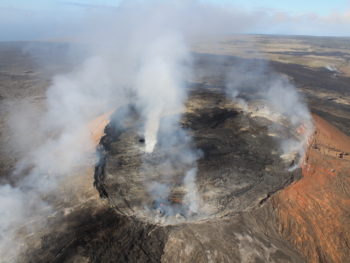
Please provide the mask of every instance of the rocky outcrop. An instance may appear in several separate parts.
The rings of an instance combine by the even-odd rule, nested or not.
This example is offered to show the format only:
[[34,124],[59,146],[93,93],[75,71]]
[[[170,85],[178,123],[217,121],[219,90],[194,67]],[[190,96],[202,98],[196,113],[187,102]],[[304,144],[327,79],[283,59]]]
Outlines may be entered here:
[[313,137],[310,143],[302,169],[303,178],[281,191],[272,198],[274,208],[278,215],[278,219],[280,228],[280,232],[285,239],[289,241],[307,258],[309,262],[347,262],[350,257],[350,164],[349,156],[350,148],[350,138],[323,119],[315,115],[313,115],[316,129]]

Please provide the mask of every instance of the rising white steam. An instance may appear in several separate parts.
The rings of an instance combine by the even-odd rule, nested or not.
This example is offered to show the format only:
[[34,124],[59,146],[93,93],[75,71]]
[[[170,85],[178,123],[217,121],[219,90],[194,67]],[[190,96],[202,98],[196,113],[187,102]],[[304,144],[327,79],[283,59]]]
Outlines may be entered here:
[[[300,162],[293,166],[293,169],[298,167],[302,163],[309,138],[313,131],[312,117],[308,108],[302,97],[286,76],[276,74],[268,65],[259,61],[255,61],[250,63],[242,63],[235,65],[227,75],[226,86],[226,93],[240,105],[243,110],[255,116],[263,117],[272,120],[274,124],[269,128],[274,132],[278,123],[288,122],[287,126],[291,133],[295,133],[298,135],[294,138],[285,138],[280,141],[281,149],[283,153],[282,158],[292,157],[294,153],[298,154]],[[249,103],[255,100],[260,100],[258,106],[256,105],[249,107]],[[247,99],[240,98],[241,95]]]
[[188,63],[189,53],[182,38],[176,34],[169,34],[160,36],[152,42],[141,60],[140,70],[138,73],[135,87],[136,93],[139,99],[142,113],[146,121],[144,134],[146,146],[145,149],[146,152],[152,152],[157,142],[157,138],[161,117],[170,114],[178,113],[183,107],[186,93],[184,84],[186,67]]
[[[13,145],[19,149],[25,149],[13,175],[14,183],[0,186],[0,253],[2,262],[16,262],[16,257],[25,246],[18,235],[19,231],[29,234],[37,231],[39,227],[45,227],[45,218],[54,211],[53,205],[46,200],[61,200],[57,188],[81,167],[92,164],[91,150],[92,143],[86,125],[91,119],[103,113],[130,103],[135,104],[144,121],[145,153],[152,153],[159,146],[159,150],[165,154],[164,167],[174,171],[181,170],[185,193],[184,202],[194,214],[198,212],[200,200],[196,183],[196,164],[199,154],[192,148],[190,135],[184,132],[178,125],[180,113],[187,96],[185,81],[189,72],[191,60],[188,44],[190,37],[226,33],[241,32],[256,22],[258,16],[238,12],[227,7],[219,7],[194,1],[125,1],[117,8],[104,13],[95,12],[86,18],[80,40],[86,42],[89,55],[85,62],[70,73],[55,77],[46,94],[46,110],[36,125],[31,124],[23,128],[23,122],[13,123]],[[296,104],[299,100],[294,91],[279,84],[269,82],[265,86],[266,96],[271,99],[273,106],[282,113],[289,114],[290,121],[297,122],[309,119],[309,115],[302,104]],[[171,191],[165,183],[150,180],[149,190],[158,199],[166,199]],[[168,125],[162,125],[162,118],[169,115],[176,115]],[[15,115],[14,119],[20,119],[28,114],[28,110]],[[35,140],[30,140],[34,137],[25,134],[36,133]],[[179,148],[174,156],[172,151],[175,146]],[[288,93],[293,100],[287,101]],[[176,129],[166,129],[175,125]],[[284,92],[278,89],[284,87]]]
[[[80,168],[89,165],[93,165],[94,161],[92,152],[93,146],[87,126],[88,122],[98,114],[104,112],[113,104],[117,103],[117,99],[107,99],[113,98],[111,93],[112,89],[103,62],[99,59],[93,58],[88,60],[76,71],[66,75],[56,77],[47,92],[46,112],[35,125],[31,124],[26,127],[22,127],[23,123],[13,121],[11,125],[13,129],[13,146],[22,147],[16,144],[17,138],[24,146],[27,151],[22,153],[23,158],[18,162],[12,177],[16,181],[14,185],[7,184],[0,186],[0,253],[4,262],[14,262],[20,251],[25,248],[25,244],[20,242],[18,231],[21,230],[21,235],[26,236],[35,231],[40,227],[45,226],[45,219],[52,213],[54,208],[46,200],[53,197],[58,201],[68,197],[61,197],[57,188]],[[32,116],[28,111],[34,110],[27,106],[24,113],[20,111],[11,116],[13,120],[21,120],[21,116]],[[36,133],[37,141],[30,141],[34,137],[26,135],[32,133]]]
[[197,168],[192,168],[191,170],[187,171],[187,172],[184,178],[185,191],[186,193],[184,197],[184,204],[187,205],[191,213],[197,213],[199,212],[200,200],[201,202],[200,197],[196,183]]

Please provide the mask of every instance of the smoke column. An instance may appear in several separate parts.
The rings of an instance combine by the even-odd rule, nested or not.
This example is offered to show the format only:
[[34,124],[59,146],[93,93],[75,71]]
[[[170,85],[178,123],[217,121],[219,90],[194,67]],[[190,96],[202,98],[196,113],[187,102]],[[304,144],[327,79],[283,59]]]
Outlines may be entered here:
[[145,151],[149,153],[152,152],[157,142],[157,138],[160,122],[160,118],[164,115],[174,113],[182,109],[185,97],[184,81],[186,66],[186,61],[189,57],[189,53],[181,37],[176,35],[166,35],[158,38],[153,42],[143,58],[141,63],[141,67],[136,82],[136,93],[139,98],[142,112],[146,121],[144,135],[146,144]]
[[[191,137],[177,125],[187,96],[185,81],[190,73],[191,59],[189,39],[205,35],[211,37],[222,34],[244,32],[259,21],[259,16],[238,11],[228,6],[217,6],[196,1],[141,1],[124,1],[116,9],[88,14],[82,23],[79,41],[84,42],[87,53],[85,61],[70,73],[54,77],[46,93],[45,111],[33,131],[33,126],[21,127],[22,123],[16,123],[12,125],[13,130],[14,146],[22,150],[24,144],[29,151],[22,151],[22,158],[18,163],[12,177],[16,183],[8,183],[0,186],[0,253],[5,262],[14,262],[25,246],[17,237],[18,230],[23,226],[28,234],[37,232],[42,227],[46,226],[46,217],[55,212],[55,206],[48,201],[53,199],[58,202],[64,197],[60,196],[58,189],[61,184],[70,180],[71,176],[81,167],[92,166],[94,157],[88,150],[93,145],[85,126],[89,121],[99,115],[127,104],[136,104],[144,122],[145,154],[153,153],[158,146],[167,156],[164,165],[175,170],[181,166],[185,172],[183,182],[186,193],[184,201],[192,212],[198,212],[200,200],[196,183],[196,162],[200,155],[191,145]],[[165,198],[169,193],[166,185],[151,180],[149,188],[156,198]],[[278,110],[282,106],[275,101],[276,96],[287,96],[287,94],[279,93],[272,88],[267,94],[267,98],[271,99]],[[14,119],[20,119],[29,115],[30,109],[15,114]],[[303,116],[304,112],[294,108],[291,120]],[[167,115],[176,115],[167,125],[161,123]],[[31,132],[39,139],[34,143],[25,135]],[[171,148],[179,144],[181,149],[173,156]],[[291,107],[300,100],[295,96],[296,101],[286,105]]]

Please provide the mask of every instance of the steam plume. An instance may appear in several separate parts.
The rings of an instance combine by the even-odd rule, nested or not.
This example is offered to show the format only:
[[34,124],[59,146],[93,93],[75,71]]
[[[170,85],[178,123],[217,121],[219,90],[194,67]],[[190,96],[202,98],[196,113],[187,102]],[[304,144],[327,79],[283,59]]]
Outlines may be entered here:
[[[312,117],[302,97],[286,76],[276,74],[267,64],[260,61],[253,62],[244,64],[245,63],[238,64],[229,71],[226,82],[226,90],[227,94],[241,105],[242,109],[249,112],[248,103],[241,95],[249,100],[262,99],[264,104],[253,110],[254,114],[261,115],[266,118],[272,118],[275,124],[283,121],[287,121],[290,127],[296,131],[303,129],[302,134],[299,134],[299,138],[288,138],[281,141],[281,148],[284,154],[298,153],[302,162],[309,137],[313,131]],[[274,130],[276,126],[271,126],[270,129]]]
[[[20,227],[24,227],[28,233],[36,232],[39,227],[45,226],[45,218],[55,210],[54,205],[47,201],[49,195],[57,201],[61,200],[57,188],[81,167],[93,164],[94,158],[87,149],[92,147],[92,143],[85,125],[93,118],[103,113],[130,103],[136,104],[145,124],[143,132],[145,137],[145,158],[157,148],[164,154],[164,167],[174,175],[180,169],[185,193],[184,202],[194,214],[198,212],[200,199],[196,183],[197,166],[196,162],[200,155],[191,142],[191,136],[179,126],[179,120],[187,94],[185,81],[190,73],[191,57],[189,45],[190,38],[205,35],[213,36],[224,33],[242,32],[257,21],[257,16],[194,1],[125,1],[115,10],[103,14],[96,12],[86,18],[81,39],[87,43],[88,55],[84,62],[68,74],[56,76],[46,93],[46,111],[35,126],[35,131],[32,126],[20,127],[20,123],[13,125],[14,145],[22,149],[24,144],[29,151],[24,151],[12,177],[18,181],[0,186],[0,254],[5,261],[15,261],[24,245],[18,242],[17,234]],[[298,123],[301,117],[309,121],[307,113],[301,105],[293,107],[300,99],[288,84],[284,91],[289,91],[294,101],[278,103],[289,95],[276,89],[285,82],[267,82],[264,89],[273,106],[282,113],[287,115],[292,122]],[[155,181],[150,178],[146,183],[155,200],[166,199],[170,192],[170,186],[161,181]],[[34,143],[22,133],[18,135],[17,131],[35,132],[38,139]],[[231,91],[240,89],[237,83],[238,78],[229,83]],[[13,117],[27,116],[28,110]],[[150,168],[145,160],[143,165],[146,172]],[[16,145],[17,140],[22,145]],[[178,148],[174,154],[172,150]],[[283,109],[286,104],[289,108]]]

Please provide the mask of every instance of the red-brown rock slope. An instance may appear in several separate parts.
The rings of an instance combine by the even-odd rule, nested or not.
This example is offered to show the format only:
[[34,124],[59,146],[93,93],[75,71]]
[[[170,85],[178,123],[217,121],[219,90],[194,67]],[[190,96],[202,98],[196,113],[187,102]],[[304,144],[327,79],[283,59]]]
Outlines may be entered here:
[[291,185],[273,197],[272,201],[278,215],[280,226],[280,231],[283,237],[290,241],[307,259],[310,262],[350,262],[350,138],[323,119],[318,116],[314,115],[315,132],[310,142],[302,169],[303,178],[297,182]]

